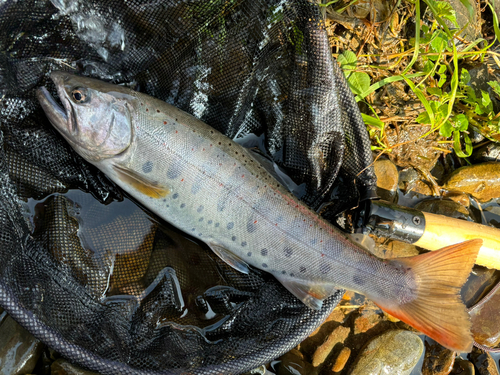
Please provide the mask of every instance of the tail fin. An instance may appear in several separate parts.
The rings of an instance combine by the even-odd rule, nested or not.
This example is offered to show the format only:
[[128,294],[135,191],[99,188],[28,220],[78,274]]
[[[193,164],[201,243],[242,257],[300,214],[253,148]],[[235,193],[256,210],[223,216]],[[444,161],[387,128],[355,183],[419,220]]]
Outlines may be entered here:
[[389,309],[379,306],[392,315],[409,324],[449,349],[460,352],[468,352],[472,350],[473,339],[470,331],[471,325],[469,316],[459,294],[461,286],[465,283],[475,262],[479,250],[483,240],[475,239],[446,247],[436,251],[409,258],[401,258],[396,260],[411,268],[418,281],[418,296],[412,301],[402,305],[393,306]]

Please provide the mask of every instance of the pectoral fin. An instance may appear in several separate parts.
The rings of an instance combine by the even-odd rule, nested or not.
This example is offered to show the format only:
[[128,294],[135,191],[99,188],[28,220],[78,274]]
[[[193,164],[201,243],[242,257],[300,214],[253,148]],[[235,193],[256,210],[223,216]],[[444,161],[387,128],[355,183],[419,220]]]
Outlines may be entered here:
[[215,254],[221,258],[222,260],[233,268],[240,272],[247,274],[249,273],[249,268],[248,264],[239,257],[231,252],[225,248],[217,244],[211,243],[209,246]]
[[136,172],[118,165],[112,165],[115,171],[120,179],[121,180],[140,192],[150,197],[155,198],[160,198],[164,197],[170,193],[170,191],[167,187],[156,182],[148,179]]
[[306,305],[312,309],[317,310],[321,309],[324,299],[334,294],[338,289],[332,284],[320,283],[309,280],[305,280],[283,276],[278,274],[273,276],[275,276],[281,284]]

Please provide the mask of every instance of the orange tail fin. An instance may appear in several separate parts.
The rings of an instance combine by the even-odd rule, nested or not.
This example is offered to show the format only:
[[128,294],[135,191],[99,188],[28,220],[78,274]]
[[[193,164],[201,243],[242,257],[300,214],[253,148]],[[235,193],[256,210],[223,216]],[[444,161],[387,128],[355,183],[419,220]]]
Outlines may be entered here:
[[394,260],[402,263],[406,266],[411,268],[418,281],[418,297],[406,304],[389,308],[379,306],[392,315],[409,324],[449,349],[460,352],[471,352],[473,340],[470,330],[471,325],[469,316],[459,294],[461,286],[465,283],[475,262],[479,250],[483,240],[475,239],[446,247],[436,251],[413,257]]

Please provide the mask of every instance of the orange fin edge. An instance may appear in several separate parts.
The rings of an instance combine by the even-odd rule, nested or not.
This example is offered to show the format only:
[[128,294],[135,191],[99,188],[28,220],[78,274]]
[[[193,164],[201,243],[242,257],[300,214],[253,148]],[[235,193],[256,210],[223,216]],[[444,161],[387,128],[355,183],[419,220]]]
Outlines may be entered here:
[[471,322],[465,306],[460,297],[460,288],[468,278],[482,244],[482,239],[475,239],[456,244],[431,252],[408,258],[400,258],[391,262],[400,263],[412,269],[418,280],[418,293],[416,298],[410,302],[400,305],[392,304],[388,307],[373,301],[385,311],[412,326],[449,349],[459,352],[468,352],[472,350],[473,340],[471,332]]

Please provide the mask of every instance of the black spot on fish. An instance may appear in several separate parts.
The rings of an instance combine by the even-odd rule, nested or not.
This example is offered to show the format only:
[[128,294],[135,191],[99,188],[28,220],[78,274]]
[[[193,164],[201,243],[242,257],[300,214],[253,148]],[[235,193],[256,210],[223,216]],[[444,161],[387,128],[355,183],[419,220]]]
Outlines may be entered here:
[[247,242],[243,241],[241,244],[242,247],[245,247],[247,244]]
[[302,266],[299,268],[299,270],[301,273],[305,273],[306,271],[306,267]]
[[184,208],[186,205],[187,204],[183,203],[180,205],[180,208]]
[[290,276],[293,277],[294,277],[294,273],[291,273]]
[[236,236],[232,236],[231,240],[232,238],[232,241],[236,241]]
[[286,271],[284,270],[281,272],[284,276],[286,273]]
[[221,212],[225,209],[226,202],[226,198],[225,200],[226,197],[225,196],[223,200],[221,197],[218,201],[217,205],[217,209],[220,213]]
[[265,268],[269,267],[268,266],[266,263],[262,263],[262,267]]
[[364,278],[360,275],[354,275],[353,280],[354,283],[359,286],[362,286],[366,284],[366,279]]
[[147,162],[143,164],[142,169],[144,173],[150,173],[152,171],[153,167],[153,162],[151,161],[147,161]]
[[263,256],[267,256],[268,254],[268,250],[265,248],[261,250],[261,255]]
[[202,222],[204,219],[202,216],[199,220],[199,222]]
[[284,252],[285,256],[289,258],[291,257],[293,253],[293,249],[288,247],[287,246],[284,250]]
[[207,222],[209,225],[213,223],[213,221],[212,220],[208,220],[208,222]]
[[170,165],[167,171],[167,178],[171,179],[175,179],[179,177],[182,171],[182,167],[181,163],[177,162]]
[[200,213],[203,211],[204,207],[205,206],[201,205],[197,208],[197,212]]
[[249,221],[247,224],[247,230],[249,233],[253,233],[256,229],[257,228],[254,222],[255,221]]
[[214,227],[215,225],[215,227],[219,227],[220,223],[215,223]]
[[201,237],[202,235],[202,233],[200,233],[197,235]]
[[229,230],[233,228],[234,226],[234,222],[229,222],[227,225],[227,229]]
[[163,199],[163,202],[166,202],[166,199]]
[[200,183],[196,183],[196,182],[192,185],[191,189],[191,193],[194,195],[198,193],[201,189],[201,187],[202,187]]
[[174,193],[172,196],[173,199],[177,199],[179,195],[178,193]]
[[247,255],[249,257],[253,256],[252,255],[252,252],[248,252]]
[[195,231],[197,229],[193,228],[192,227],[192,231]]
[[324,274],[326,274],[330,272],[331,270],[331,265],[327,263],[321,263],[319,267],[320,272]]

